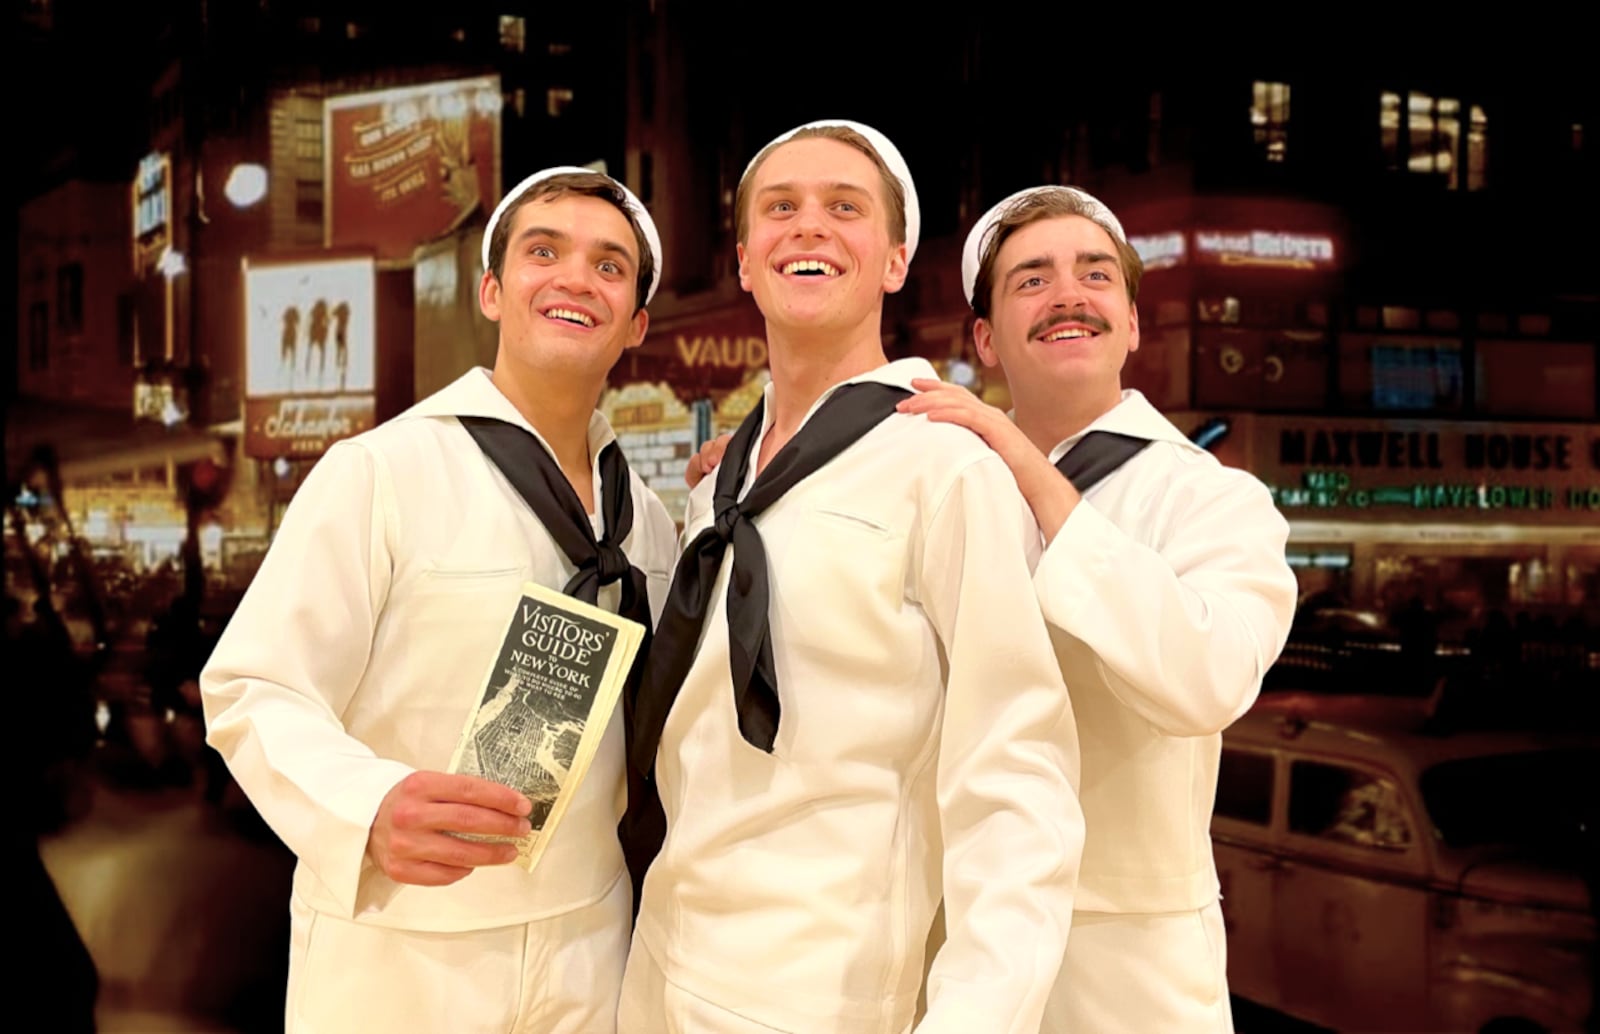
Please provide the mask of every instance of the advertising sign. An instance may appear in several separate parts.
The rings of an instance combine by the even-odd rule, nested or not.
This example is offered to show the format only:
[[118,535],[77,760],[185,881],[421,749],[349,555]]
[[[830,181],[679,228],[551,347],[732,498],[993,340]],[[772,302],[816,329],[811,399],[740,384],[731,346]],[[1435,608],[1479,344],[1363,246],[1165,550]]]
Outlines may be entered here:
[[1315,420],[1257,416],[1254,470],[1271,489],[1280,508],[1291,518],[1386,520],[1429,518],[1450,522],[1563,524],[1592,522],[1600,511],[1600,431],[1592,424],[1504,424],[1319,418]]
[[316,457],[335,441],[368,430],[374,423],[376,362],[375,263],[370,256],[287,263],[246,263],[245,275],[246,452],[255,458]]
[[380,260],[409,260],[414,246],[449,233],[479,209],[489,213],[499,199],[501,90],[496,75],[329,98],[324,107],[325,205],[325,245],[374,249]]
[[132,214],[132,255],[135,274],[142,276],[154,265],[171,242],[172,232],[171,228],[173,201],[171,160],[168,154],[161,152],[146,155],[140,162],[131,190]]

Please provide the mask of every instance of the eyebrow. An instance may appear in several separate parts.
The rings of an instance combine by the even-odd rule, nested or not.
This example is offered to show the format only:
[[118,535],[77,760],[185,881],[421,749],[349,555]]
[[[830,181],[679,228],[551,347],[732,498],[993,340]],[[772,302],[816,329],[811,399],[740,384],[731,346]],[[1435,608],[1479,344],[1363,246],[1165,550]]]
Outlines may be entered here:
[[536,226],[525,227],[517,236],[514,243],[519,243],[531,237],[546,237],[560,241],[571,241],[570,236],[563,231],[548,227]]
[[[845,191],[854,193],[871,198],[870,190],[858,184],[842,181],[828,182],[820,186],[824,192],[836,192]],[[762,187],[758,194],[795,192],[800,189],[800,185],[792,182],[785,182]]]
[[[572,241],[571,236],[563,231],[551,227],[529,226],[519,233],[514,243],[519,245],[525,240],[535,237],[546,237],[563,243]],[[595,242],[599,249],[606,252],[618,254],[627,259],[630,263],[635,261],[633,253],[622,244],[608,239],[600,239]]]
[[[1052,256],[1039,256],[1021,261],[1007,271],[1002,279],[1002,283],[1009,282],[1017,273],[1039,270],[1054,270],[1055,262]],[[1080,251],[1074,256],[1077,265],[1092,265],[1102,263],[1116,263],[1116,256],[1102,251]]]
[[1054,258],[1048,256],[1038,256],[1020,262],[1007,271],[1002,279],[1002,283],[1008,282],[1018,273],[1036,270],[1047,269],[1053,270],[1055,266]]

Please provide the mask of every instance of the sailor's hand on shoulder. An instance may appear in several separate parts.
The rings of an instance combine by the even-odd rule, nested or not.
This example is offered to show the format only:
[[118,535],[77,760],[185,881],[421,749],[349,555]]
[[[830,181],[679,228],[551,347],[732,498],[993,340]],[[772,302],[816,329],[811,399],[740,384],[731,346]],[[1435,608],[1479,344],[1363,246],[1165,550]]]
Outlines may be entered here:
[[726,433],[704,442],[698,452],[689,458],[684,476],[687,487],[693,488],[719,465],[724,455],[731,437],[731,433]]

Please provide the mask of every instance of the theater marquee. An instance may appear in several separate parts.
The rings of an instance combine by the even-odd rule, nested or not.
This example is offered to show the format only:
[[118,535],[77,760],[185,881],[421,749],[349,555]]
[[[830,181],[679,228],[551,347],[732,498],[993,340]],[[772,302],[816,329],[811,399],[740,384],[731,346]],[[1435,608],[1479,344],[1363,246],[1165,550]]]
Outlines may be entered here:
[[1366,520],[1402,519],[1406,514],[1456,522],[1504,522],[1546,524],[1593,521],[1600,512],[1600,427],[1581,424],[1458,423],[1434,421],[1324,419],[1315,421],[1257,416],[1253,469],[1269,485],[1280,508],[1291,517],[1352,518]]

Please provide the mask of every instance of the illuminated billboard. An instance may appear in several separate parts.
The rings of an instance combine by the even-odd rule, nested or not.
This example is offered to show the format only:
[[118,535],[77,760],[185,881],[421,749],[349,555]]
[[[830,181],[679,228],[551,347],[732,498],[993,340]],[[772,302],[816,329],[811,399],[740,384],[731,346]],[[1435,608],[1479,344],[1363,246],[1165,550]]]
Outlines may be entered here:
[[498,76],[488,76],[329,98],[324,107],[325,206],[324,233],[326,246],[372,248],[380,260],[408,260],[415,245],[438,238],[459,226],[480,208],[487,216],[499,199],[501,93]]
[[131,190],[133,267],[136,274],[142,276],[159,260],[171,241],[173,200],[171,158],[166,152],[154,152],[141,159]]
[[1357,419],[1282,417],[1255,416],[1252,470],[1272,489],[1278,505],[1291,520],[1415,521],[1421,516],[1446,524],[1575,524],[1593,529],[1600,510],[1600,433],[1593,424],[1455,422],[1438,420]]
[[371,428],[375,411],[376,345],[375,265],[371,256],[288,262],[246,262],[245,274],[246,453],[257,458],[320,456],[332,442]]

